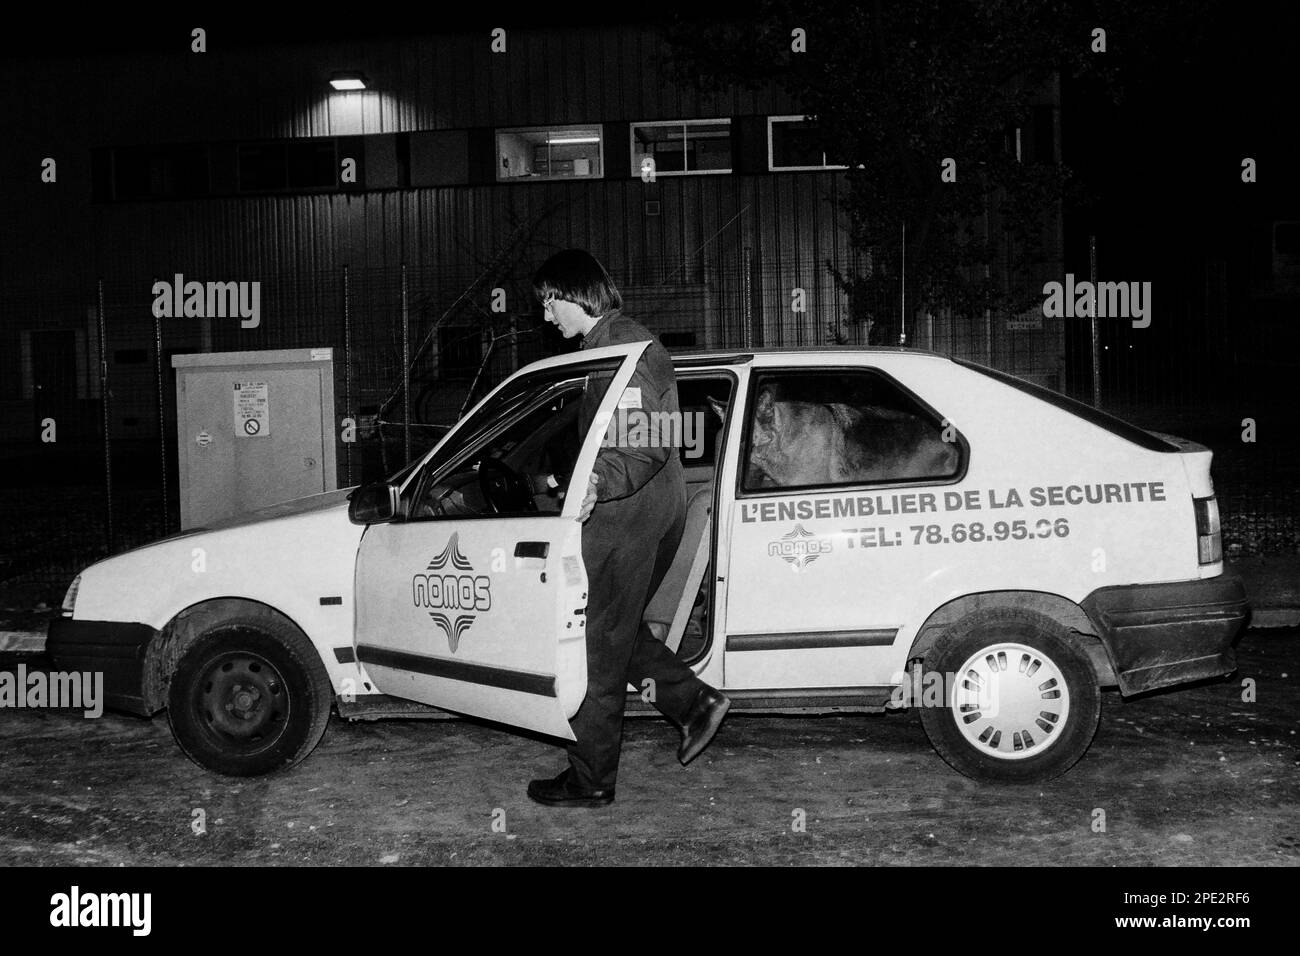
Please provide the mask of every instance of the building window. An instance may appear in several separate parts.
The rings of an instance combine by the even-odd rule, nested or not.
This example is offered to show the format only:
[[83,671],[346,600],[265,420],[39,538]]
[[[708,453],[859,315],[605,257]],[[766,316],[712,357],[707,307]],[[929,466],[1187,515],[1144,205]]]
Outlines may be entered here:
[[119,148],[113,151],[110,169],[112,196],[119,200],[178,199],[198,198],[210,194],[210,159],[206,146],[169,145],[153,147]]
[[631,124],[632,176],[641,178],[646,170],[652,168],[656,176],[720,173],[731,173],[732,167],[730,119],[713,119],[635,123]]
[[797,115],[793,116],[776,116],[768,118],[768,168],[772,171],[844,169],[848,166],[830,163],[823,147],[815,118]]
[[1294,293],[1300,290],[1300,221],[1274,221],[1273,226],[1272,249],[1272,257],[1273,291],[1283,293]]
[[240,144],[238,148],[238,187],[240,192],[293,192],[335,188],[338,184],[335,139]]
[[[365,188],[366,137],[345,137],[246,142],[216,142],[210,144],[96,148],[92,153],[92,199],[97,202],[147,201],[165,199],[195,199],[246,194],[266,194],[332,191],[346,188],[351,191]],[[343,158],[355,160],[355,175],[345,183],[339,181]],[[373,146],[392,137],[369,136]],[[383,159],[381,152],[375,148],[376,158]]]
[[603,177],[603,144],[601,128],[597,125],[572,127],[550,127],[498,130],[496,136],[498,181],[573,179],[595,179]]
[[657,334],[661,344],[667,349],[692,349],[697,347],[697,333],[693,331],[665,331]]

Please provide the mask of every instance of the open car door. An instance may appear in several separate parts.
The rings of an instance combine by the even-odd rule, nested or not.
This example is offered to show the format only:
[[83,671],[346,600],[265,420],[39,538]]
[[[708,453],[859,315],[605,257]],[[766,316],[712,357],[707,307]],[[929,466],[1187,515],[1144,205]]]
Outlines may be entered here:
[[[467,415],[403,481],[397,519],[366,527],[356,564],[356,656],[377,689],[383,693],[573,740],[568,721],[582,703],[586,689],[585,611],[588,591],[577,518],[605,429],[647,343],[641,342],[584,351],[531,366],[508,379]],[[579,434],[578,420],[585,393],[600,406],[588,434]]]

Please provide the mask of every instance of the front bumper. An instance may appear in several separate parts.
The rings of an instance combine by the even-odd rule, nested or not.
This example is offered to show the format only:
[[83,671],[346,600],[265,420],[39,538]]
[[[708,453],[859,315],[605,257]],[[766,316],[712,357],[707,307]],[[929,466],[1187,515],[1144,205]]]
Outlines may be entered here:
[[70,618],[57,618],[50,623],[46,648],[54,669],[60,671],[103,672],[105,706],[143,716],[151,716],[159,707],[146,685],[146,659],[150,643],[158,632],[147,624],[77,620]]
[[1238,577],[1223,575],[1214,578],[1157,584],[1105,587],[1091,593],[1081,606],[1095,624],[1116,673],[1122,694],[1130,695],[1162,687],[1230,674],[1237,667],[1233,643],[1249,613],[1244,587]]

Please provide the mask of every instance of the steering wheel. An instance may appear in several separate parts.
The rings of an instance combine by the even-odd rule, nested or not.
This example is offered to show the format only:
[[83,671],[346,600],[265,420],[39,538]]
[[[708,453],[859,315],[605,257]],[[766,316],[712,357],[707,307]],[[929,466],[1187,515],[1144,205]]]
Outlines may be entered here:
[[500,460],[488,457],[482,460],[478,468],[479,485],[485,501],[494,514],[515,513],[523,511],[533,512],[538,511],[531,486],[525,478]]

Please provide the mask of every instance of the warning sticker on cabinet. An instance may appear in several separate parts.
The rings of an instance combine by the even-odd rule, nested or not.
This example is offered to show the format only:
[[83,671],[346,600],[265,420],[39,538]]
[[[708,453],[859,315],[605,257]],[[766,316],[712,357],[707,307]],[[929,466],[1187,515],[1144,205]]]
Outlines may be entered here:
[[270,430],[268,384],[264,382],[241,383],[235,382],[233,391],[234,431],[237,437],[258,437],[269,436]]

